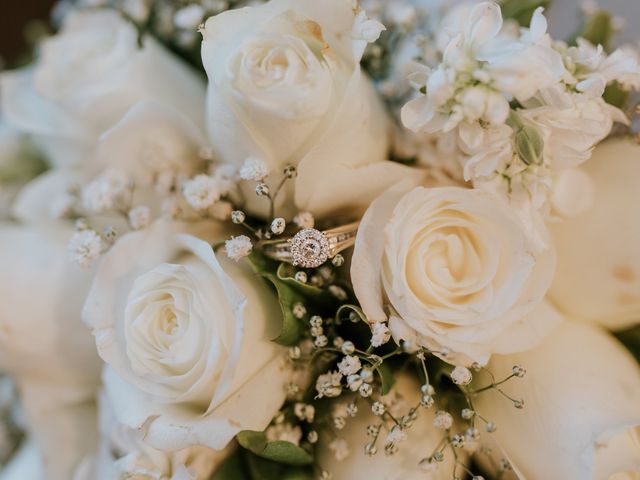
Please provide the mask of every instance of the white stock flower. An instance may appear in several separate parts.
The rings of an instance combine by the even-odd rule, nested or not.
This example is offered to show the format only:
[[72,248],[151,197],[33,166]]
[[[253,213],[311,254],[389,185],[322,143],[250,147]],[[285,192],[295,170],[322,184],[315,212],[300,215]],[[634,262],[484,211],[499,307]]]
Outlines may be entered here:
[[618,80],[622,85],[631,88],[636,86],[640,80],[640,67],[638,63],[638,54],[633,50],[624,48],[618,49],[607,56],[602,45],[594,45],[582,38],[577,38],[577,46],[569,47],[560,42],[556,44],[556,48],[565,56],[565,66],[569,75],[565,77],[565,81],[574,87],[577,91],[585,93],[589,96],[594,98],[602,96],[607,85]]
[[594,147],[610,134],[614,121],[629,123],[621,112],[608,104],[601,98],[590,99],[580,95],[573,95],[557,91],[553,93],[544,92],[540,96],[545,102],[543,106],[521,110],[521,116],[535,126],[542,135],[544,142],[543,158],[545,164],[555,170],[570,168],[577,166],[590,158]]
[[524,410],[514,409],[511,402],[493,390],[479,396],[474,402],[478,411],[486,418],[496,423],[496,431],[491,434],[522,478],[560,478],[569,480],[598,479],[610,479],[615,473],[636,472],[640,469],[640,413],[637,407],[640,401],[640,370],[636,361],[621,344],[598,328],[572,321],[565,321],[536,348],[516,355],[494,356],[489,367],[498,378],[509,375],[515,364],[525,365],[527,370],[525,377],[501,386],[505,392],[515,398],[523,398],[525,402]]
[[[562,58],[552,47],[546,31],[547,24],[540,7],[534,14],[529,29],[524,29],[519,39],[501,33],[503,22],[499,5],[492,2],[483,2],[464,12],[465,21],[458,24],[448,33],[450,39],[444,50],[442,63],[426,73],[425,94],[408,102],[402,109],[402,119],[405,126],[415,132],[448,132],[464,122],[472,123],[481,120],[490,124],[503,124],[509,115],[509,99],[514,98],[521,102],[529,99],[540,89],[557,84],[564,73]],[[458,16],[459,12],[454,9],[453,13]]]
[[[391,438],[398,440],[406,434],[406,439],[398,444],[398,452],[391,456],[387,456],[381,451],[372,456],[365,455],[365,447],[372,439],[367,433],[367,426],[379,423],[380,419],[374,415],[370,408],[360,408],[354,419],[349,419],[348,427],[340,431],[340,438],[345,442],[334,446],[346,451],[347,455],[337,458],[330,445],[334,437],[330,433],[321,431],[318,449],[318,463],[337,480],[363,478],[391,480],[450,480],[454,463],[453,455],[448,451],[442,463],[436,463],[437,468],[431,477],[426,475],[420,462],[431,454],[442,438],[442,434],[433,428],[434,410],[420,409],[417,420],[412,426],[404,431],[395,433]],[[392,392],[381,399],[386,405],[393,397],[400,405],[405,404],[408,408],[396,410],[391,404],[388,408],[393,415],[401,415],[407,412],[411,405],[419,404],[420,394],[420,387],[409,375],[403,374],[397,377]],[[379,441],[380,451],[384,448],[382,437]],[[460,461],[465,462],[464,454],[460,454]]]
[[[250,156],[263,158],[272,171],[280,171],[287,165],[296,165],[299,173],[281,197],[281,206],[291,213],[294,207],[320,215],[349,207],[362,208],[383,189],[412,171],[408,168],[386,161],[388,142],[386,115],[368,80],[361,72],[359,63],[366,45],[381,30],[377,22],[366,20],[362,12],[344,0],[272,0],[262,5],[227,11],[208,19],[203,32],[202,59],[209,78],[208,119],[210,137],[222,160],[240,165]],[[269,203],[256,197],[246,185],[248,211],[266,214]]]
[[[635,206],[640,204],[640,191],[637,186],[640,175],[640,147],[633,138],[610,139],[596,147],[592,158],[581,166],[579,171],[590,180],[592,198],[589,203],[591,207],[575,216],[550,225],[551,236],[558,253],[558,267],[549,294],[553,302],[566,314],[600,323],[607,328],[618,329],[632,326],[640,322],[640,256],[637,249],[640,244],[640,224]],[[577,203],[581,199],[576,196],[573,201]]]
[[201,124],[203,114],[204,85],[199,76],[148,35],[144,37],[142,49],[138,44],[138,33],[133,25],[114,10],[73,11],[68,15],[60,32],[43,41],[35,67],[5,74],[2,78],[2,106],[8,122],[18,129],[31,135],[56,167],[79,165],[92,156],[98,137],[117,122],[134,103],[145,100],[155,100],[171,106]]
[[[240,429],[264,430],[286,396],[285,385],[289,375],[281,347],[270,341],[279,325],[281,314],[277,300],[265,284],[258,280],[247,265],[237,264],[214,252],[210,243],[188,233],[187,226],[157,221],[150,228],[123,236],[103,260],[97,273],[83,311],[83,320],[92,328],[100,355],[107,365],[104,375],[106,391],[120,421],[132,428],[143,431],[148,444],[158,449],[175,450],[199,443],[215,449],[223,449]],[[214,224],[202,224],[202,232],[210,242],[227,236]]]
[[415,188],[405,184],[394,187],[374,201],[363,218],[358,232],[351,270],[354,291],[367,317],[373,322],[386,320],[385,304],[391,308],[390,328],[396,341],[402,340],[437,351],[442,347],[450,348],[454,354],[444,359],[456,364],[476,362],[486,363],[492,353],[503,353],[524,350],[536,344],[554,322],[540,322],[535,313],[552,280],[555,264],[555,254],[552,248],[540,249],[528,235],[520,220],[507,204],[486,192],[456,187]]

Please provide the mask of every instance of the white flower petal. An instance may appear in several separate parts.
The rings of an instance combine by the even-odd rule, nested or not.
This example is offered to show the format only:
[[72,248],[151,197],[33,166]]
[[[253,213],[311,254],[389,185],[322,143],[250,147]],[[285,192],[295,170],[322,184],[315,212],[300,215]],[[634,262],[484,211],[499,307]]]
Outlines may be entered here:
[[[637,406],[640,401],[640,369],[631,354],[613,338],[599,329],[573,321],[565,321],[536,348],[527,352],[508,356],[494,356],[489,367],[498,378],[510,374],[513,364],[523,365],[527,371],[525,378],[513,380],[501,387],[512,397],[525,399],[524,410],[514,409],[509,401],[496,392],[491,391],[478,397],[475,408],[486,418],[496,423],[497,430],[492,434],[517,468],[523,473],[522,478],[557,478],[581,480],[588,478],[608,478],[594,475],[595,465],[610,472],[640,468],[640,446],[636,443],[631,455],[621,454],[628,449],[619,451],[621,458],[599,458],[601,451],[599,447],[612,440],[611,448],[624,444],[625,439],[613,436],[640,425],[640,413]],[[602,453],[608,457],[606,448]]]
[[553,224],[550,229],[558,254],[558,268],[550,292],[551,299],[565,313],[599,323],[611,329],[619,329],[637,324],[640,318],[640,255],[637,250],[640,243],[640,226],[637,211],[633,206],[640,204],[640,191],[637,187],[640,171],[638,160],[640,148],[632,139],[614,139],[605,142],[597,147],[592,158],[579,169],[591,179],[593,194],[592,208],[578,215]]

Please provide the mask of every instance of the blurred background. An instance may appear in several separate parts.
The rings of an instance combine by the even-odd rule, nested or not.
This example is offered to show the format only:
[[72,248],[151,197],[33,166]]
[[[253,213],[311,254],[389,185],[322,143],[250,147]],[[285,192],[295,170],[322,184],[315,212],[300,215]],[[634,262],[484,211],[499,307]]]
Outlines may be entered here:
[[[25,43],[25,38],[34,38],[41,30],[38,22],[46,21],[49,17],[56,0],[3,0],[3,13],[0,17],[0,65],[10,66],[15,64],[26,50]],[[618,40],[623,41],[636,41],[640,36],[638,29],[640,25],[640,0],[602,0],[598,3],[588,0],[553,0],[549,17],[551,32],[558,38],[565,38],[574,31],[578,23],[580,5],[587,3],[595,3],[611,11],[627,24],[626,32]]]

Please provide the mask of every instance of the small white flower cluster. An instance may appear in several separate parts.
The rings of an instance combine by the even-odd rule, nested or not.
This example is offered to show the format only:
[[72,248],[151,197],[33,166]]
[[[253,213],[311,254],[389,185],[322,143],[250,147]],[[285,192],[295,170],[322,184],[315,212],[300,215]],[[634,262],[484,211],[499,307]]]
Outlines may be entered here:
[[557,172],[577,165],[590,157],[593,147],[610,133],[614,122],[629,123],[621,111],[605,102],[602,96],[606,87],[614,82],[626,89],[638,88],[640,73],[637,56],[630,49],[620,49],[607,56],[602,46],[596,46],[579,38],[575,47],[562,42],[554,42],[547,33],[547,23],[540,7],[535,11],[529,27],[517,31],[504,23],[499,5],[490,1],[453,9],[443,23],[452,28],[442,29],[442,61],[432,68],[420,64],[409,78],[422,94],[405,105],[402,110],[402,121],[409,130],[428,135],[454,133],[461,151],[464,180],[473,182],[474,186],[494,191],[521,205],[530,205],[535,209],[546,208]]
[[118,170],[108,169],[97,178],[84,187],[82,193],[83,206],[89,212],[95,214],[116,210],[121,208],[125,208],[126,203],[131,201],[132,190],[133,186],[130,180],[124,172]]
[[233,237],[225,241],[225,248],[227,256],[237,262],[241,259],[248,256],[251,252],[253,248],[253,246],[250,238],[244,235]]
[[69,259],[79,265],[86,268],[92,265],[95,260],[102,254],[105,247],[102,237],[98,233],[91,229],[84,229],[74,233],[68,245]]
[[231,202],[226,199],[235,188],[238,177],[237,169],[232,165],[224,164],[216,166],[212,166],[209,173],[200,173],[179,184],[183,199],[168,198],[171,202],[164,211],[170,217],[176,218],[183,214],[180,204],[180,200],[184,200],[186,209],[195,211],[197,219],[211,218],[219,220],[229,220],[234,209]]
[[240,178],[247,181],[262,181],[270,174],[268,164],[262,159],[255,157],[249,157],[242,165],[239,171]]

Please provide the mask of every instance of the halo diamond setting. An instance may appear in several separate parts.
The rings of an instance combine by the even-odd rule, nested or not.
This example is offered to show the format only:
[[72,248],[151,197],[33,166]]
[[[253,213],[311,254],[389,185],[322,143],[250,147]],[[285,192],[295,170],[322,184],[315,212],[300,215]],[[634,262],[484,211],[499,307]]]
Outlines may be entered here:
[[312,228],[307,228],[298,232],[289,242],[293,265],[305,268],[315,268],[325,263],[330,258],[330,246],[329,241],[325,233]]

